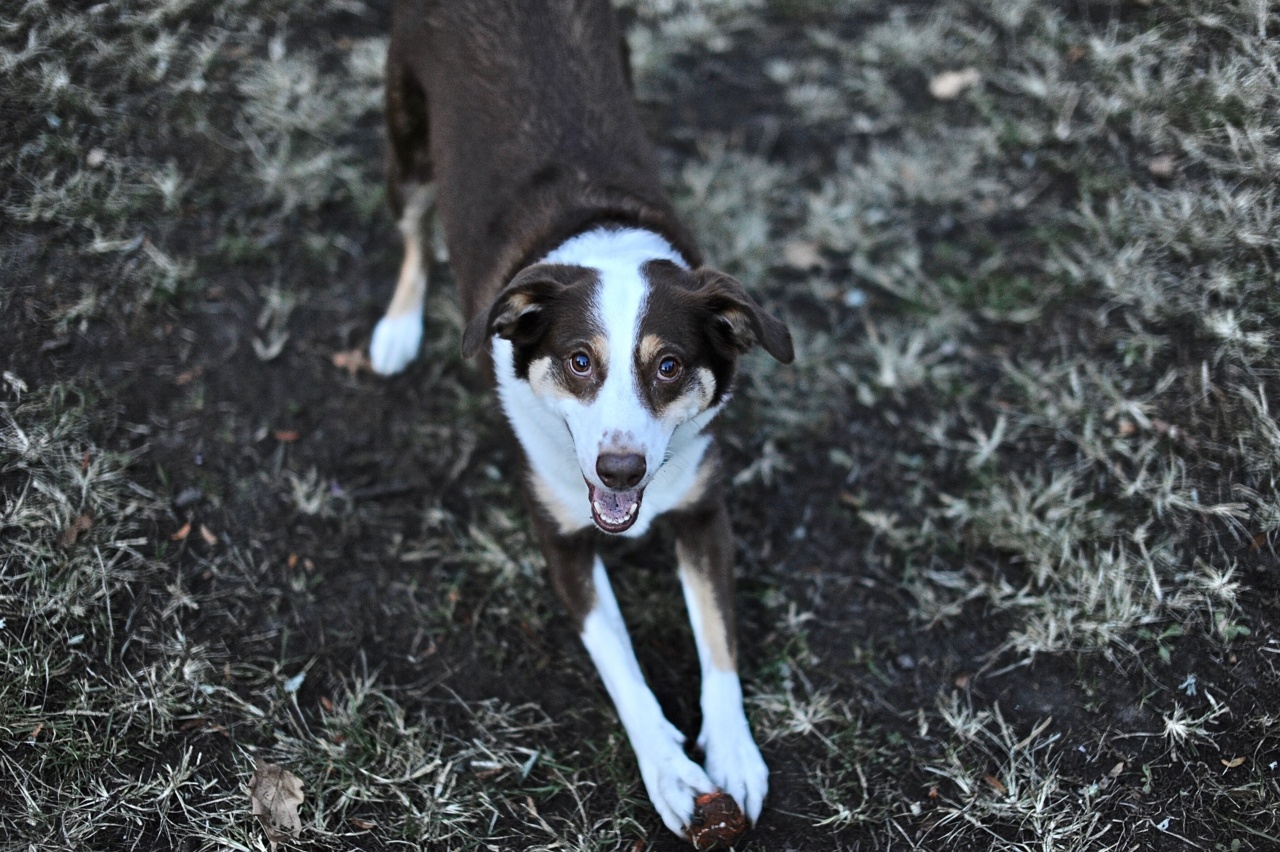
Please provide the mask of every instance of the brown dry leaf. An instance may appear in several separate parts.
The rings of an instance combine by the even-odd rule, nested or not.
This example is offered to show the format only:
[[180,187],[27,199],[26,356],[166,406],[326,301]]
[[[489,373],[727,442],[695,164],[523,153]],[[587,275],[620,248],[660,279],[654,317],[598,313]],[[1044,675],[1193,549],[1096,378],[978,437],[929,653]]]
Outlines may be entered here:
[[971,67],[956,71],[945,71],[934,76],[929,82],[929,93],[938,100],[952,100],[958,97],[962,91],[973,86],[981,80],[981,73],[975,68]]
[[371,364],[363,349],[357,348],[352,350],[336,352],[332,357],[333,366],[346,370],[352,377],[362,370],[371,370]]
[[1175,158],[1171,155],[1160,155],[1149,160],[1147,166],[1149,172],[1156,177],[1166,178],[1171,176],[1175,170],[1176,164]]
[[69,548],[74,545],[82,533],[86,532],[92,527],[93,519],[91,513],[83,513],[72,520],[60,537],[59,542],[63,548]]
[[351,824],[360,829],[365,830],[370,830],[376,827],[376,823],[371,821],[360,819],[352,816],[349,820]]
[[1228,769],[1237,767],[1241,765],[1245,762],[1246,758],[1245,756],[1239,756],[1229,760],[1225,759],[1221,759],[1221,763]]
[[199,530],[201,536],[205,543],[211,546],[215,545],[218,540],[215,534],[205,525],[201,524]]
[[282,443],[289,443],[296,442],[300,437],[300,432],[297,430],[274,430],[272,434],[275,439]]
[[179,386],[184,385],[199,377],[203,371],[203,367],[197,366],[179,373],[174,379],[174,383]]
[[1080,45],[1074,45],[1067,50],[1065,56],[1068,61],[1072,63],[1076,63],[1086,55],[1087,51],[1085,47]]
[[304,799],[302,780],[277,764],[264,763],[257,760],[255,772],[249,783],[249,792],[251,803],[251,811],[260,821],[273,852],[279,843],[298,837],[302,826],[298,810]]
[[782,247],[782,258],[785,265],[802,271],[806,271],[816,268],[825,269],[828,265],[816,242],[805,240],[792,240],[785,243]]
[[1008,793],[1006,786],[997,778],[993,775],[987,774],[982,777],[982,780],[994,789],[994,790],[1003,795]]
[[170,536],[170,541],[183,541],[189,536],[193,526],[189,520],[177,531]]

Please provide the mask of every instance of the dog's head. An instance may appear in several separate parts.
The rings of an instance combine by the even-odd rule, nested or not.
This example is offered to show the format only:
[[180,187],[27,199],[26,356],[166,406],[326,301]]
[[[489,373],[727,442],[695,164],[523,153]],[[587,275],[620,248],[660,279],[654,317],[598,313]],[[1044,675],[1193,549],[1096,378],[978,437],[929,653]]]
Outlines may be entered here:
[[473,356],[493,335],[510,341],[515,378],[528,384],[537,403],[558,415],[571,436],[595,524],[607,533],[623,533],[635,523],[644,492],[667,458],[672,437],[680,426],[695,420],[700,431],[728,400],[740,355],[756,343],[785,364],[794,358],[789,329],[762,309],[733,277],[709,269],[689,270],[669,260],[651,260],[638,264],[622,260],[587,266],[541,263],[522,270],[499,295],[492,306],[469,323],[463,338],[463,355]]

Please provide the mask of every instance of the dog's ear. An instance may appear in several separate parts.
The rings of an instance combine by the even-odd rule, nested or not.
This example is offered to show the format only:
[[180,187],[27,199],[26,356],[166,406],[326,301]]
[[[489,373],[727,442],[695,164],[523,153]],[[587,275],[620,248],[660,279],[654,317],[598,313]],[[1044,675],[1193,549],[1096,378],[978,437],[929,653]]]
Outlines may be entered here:
[[768,314],[753,300],[739,281],[728,275],[715,270],[703,268],[696,271],[697,291],[705,301],[706,306],[721,324],[720,329],[732,346],[742,351],[748,350],[753,343],[759,343],[769,354],[782,363],[789,363],[795,358],[790,332],[785,324]]
[[462,338],[462,354],[468,358],[474,356],[493,335],[517,342],[534,340],[546,330],[546,309],[568,288],[583,281],[592,274],[586,268],[557,264],[537,264],[523,270],[515,276],[499,294],[490,308],[480,313],[467,325]]

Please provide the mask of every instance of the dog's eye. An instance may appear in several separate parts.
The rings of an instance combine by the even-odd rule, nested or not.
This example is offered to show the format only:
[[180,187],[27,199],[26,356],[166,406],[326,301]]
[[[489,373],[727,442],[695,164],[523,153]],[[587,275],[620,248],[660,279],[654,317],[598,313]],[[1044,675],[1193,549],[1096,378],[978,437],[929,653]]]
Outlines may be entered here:
[[682,366],[679,360],[672,356],[666,356],[659,361],[658,368],[658,374],[659,378],[665,381],[672,381],[679,377],[682,371]]
[[590,375],[592,368],[591,358],[584,352],[579,351],[572,354],[567,360],[567,364],[570,371],[577,376],[581,377],[585,377]]

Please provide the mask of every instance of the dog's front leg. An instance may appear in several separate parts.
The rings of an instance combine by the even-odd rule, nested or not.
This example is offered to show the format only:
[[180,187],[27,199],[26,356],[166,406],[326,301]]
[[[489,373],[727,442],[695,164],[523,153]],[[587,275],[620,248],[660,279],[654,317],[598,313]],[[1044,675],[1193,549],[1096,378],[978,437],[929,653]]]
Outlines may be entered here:
[[701,705],[703,721],[698,743],[706,755],[705,768],[712,782],[735,799],[753,825],[758,819],[768,788],[768,769],[753,738],[744,712],[742,690],[737,672],[733,604],[733,542],[727,511],[722,501],[716,498],[711,505],[682,514],[676,519],[677,555],[681,582],[701,664]]
[[602,561],[594,554],[588,535],[561,536],[542,527],[539,531],[553,586],[574,617],[583,642],[613,702],[636,755],[646,792],[666,826],[677,835],[685,836],[693,813],[695,796],[715,789],[705,771],[684,754],[684,735],[666,719],[639,666]]

